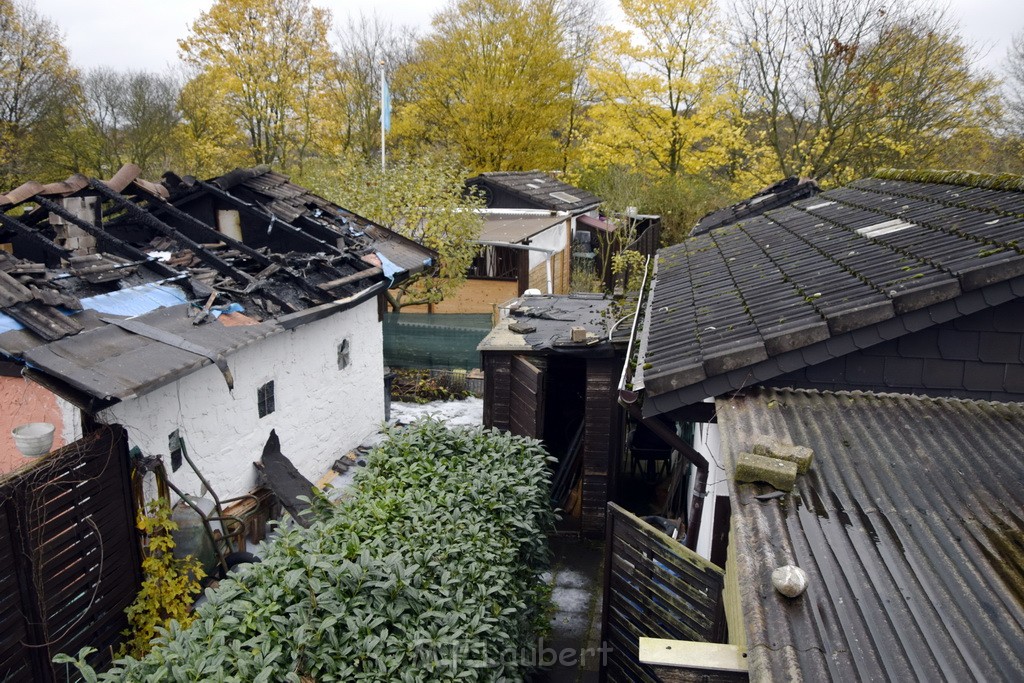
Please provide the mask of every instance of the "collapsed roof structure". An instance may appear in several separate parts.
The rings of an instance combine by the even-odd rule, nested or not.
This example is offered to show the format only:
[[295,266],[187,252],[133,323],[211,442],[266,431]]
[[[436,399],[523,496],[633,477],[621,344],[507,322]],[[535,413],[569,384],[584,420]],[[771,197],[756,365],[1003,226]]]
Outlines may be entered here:
[[202,366],[217,363],[232,383],[223,356],[255,341],[363,302],[431,264],[435,253],[303,189],[268,168],[240,169],[208,181],[166,173],[160,183],[140,179],[138,166],[126,165],[107,181],[78,175],[54,184],[27,183],[0,197],[0,349],[3,360],[24,366],[24,374],[91,412],[170,382]]

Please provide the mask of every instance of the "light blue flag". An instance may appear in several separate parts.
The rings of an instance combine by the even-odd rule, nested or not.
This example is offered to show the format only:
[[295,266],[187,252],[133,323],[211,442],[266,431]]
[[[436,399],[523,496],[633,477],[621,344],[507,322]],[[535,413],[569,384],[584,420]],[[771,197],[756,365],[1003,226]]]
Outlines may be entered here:
[[391,126],[391,100],[390,91],[386,79],[382,74],[381,83],[381,112],[380,121],[382,129],[385,133],[390,132]]

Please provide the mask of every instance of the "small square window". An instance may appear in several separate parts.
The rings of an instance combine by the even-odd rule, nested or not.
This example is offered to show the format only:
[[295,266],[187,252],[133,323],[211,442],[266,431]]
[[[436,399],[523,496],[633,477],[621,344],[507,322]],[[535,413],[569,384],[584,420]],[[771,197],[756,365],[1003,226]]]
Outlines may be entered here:
[[272,380],[258,388],[257,396],[259,417],[262,418],[269,414],[273,413],[275,409],[274,381]]
[[350,347],[349,340],[345,339],[338,345],[338,369],[345,369],[350,363]]

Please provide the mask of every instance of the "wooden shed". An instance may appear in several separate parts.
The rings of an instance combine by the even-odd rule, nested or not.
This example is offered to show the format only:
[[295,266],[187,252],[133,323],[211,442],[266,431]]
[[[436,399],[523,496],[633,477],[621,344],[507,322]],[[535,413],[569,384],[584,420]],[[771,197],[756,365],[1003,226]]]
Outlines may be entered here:
[[616,400],[616,389],[622,369],[628,331],[618,334],[614,328],[618,303],[599,294],[560,296],[527,296],[515,300],[502,309],[502,318],[480,346],[485,375],[484,425],[542,440],[555,459],[553,503],[564,509],[563,528],[594,536],[605,532],[606,503],[614,497],[616,471],[622,456],[623,413]]

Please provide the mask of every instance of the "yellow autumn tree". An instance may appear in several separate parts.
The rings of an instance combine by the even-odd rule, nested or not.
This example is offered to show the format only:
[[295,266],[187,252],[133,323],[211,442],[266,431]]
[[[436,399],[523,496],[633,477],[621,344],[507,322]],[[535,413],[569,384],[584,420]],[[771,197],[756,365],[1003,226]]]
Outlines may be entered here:
[[212,72],[196,71],[185,82],[179,94],[179,107],[181,114],[181,122],[175,132],[175,138],[178,143],[181,168],[186,170],[189,174],[204,178],[220,174],[231,168],[252,163],[247,138],[236,122],[228,103],[228,92],[224,84]]
[[330,20],[329,11],[314,6],[307,0],[218,0],[193,23],[188,36],[179,41],[180,55],[184,63],[208,78],[202,86],[209,91],[215,86],[223,92],[223,102],[237,127],[246,138],[251,162],[301,170],[303,160],[313,151],[317,124],[323,118],[322,109],[325,105],[325,75],[329,73],[334,59],[327,42]]
[[560,167],[559,137],[568,115],[572,68],[562,49],[562,30],[554,0],[457,0],[433,19],[433,31],[421,41],[414,61],[399,77],[411,95],[408,103],[397,111],[395,134],[407,144],[443,148],[456,157],[462,165],[474,171],[546,169]]
[[58,173],[74,163],[56,150],[54,143],[59,139],[67,110],[75,105],[79,97],[77,74],[72,66],[58,27],[53,21],[38,14],[30,3],[0,0],[0,185],[7,189],[40,173]]
[[604,39],[591,74],[600,101],[590,109],[590,135],[586,146],[588,164],[599,166],[624,165],[656,175],[702,174],[728,167],[734,148],[744,143],[743,132],[738,126],[727,85],[727,72],[720,51],[725,38],[713,0],[620,0],[620,7],[629,26],[628,31],[604,27]]

